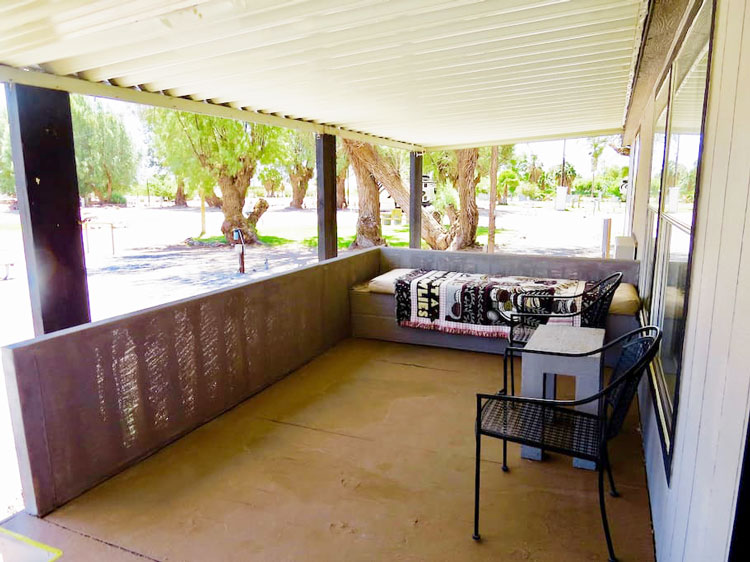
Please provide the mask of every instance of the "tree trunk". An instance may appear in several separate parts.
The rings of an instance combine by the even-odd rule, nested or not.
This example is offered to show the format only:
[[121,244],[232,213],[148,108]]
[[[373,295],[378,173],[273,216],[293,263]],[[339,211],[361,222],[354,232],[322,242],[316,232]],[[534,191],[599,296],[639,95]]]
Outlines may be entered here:
[[296,165],[293,167],[288,169],[288,173],[292,189],[292,200],[289,207],[300,209],[303,207],[304,199],[306,195],[310,180],[313,174],[313,168],[309,168],[301,165]]
[[[350,162],[354,169],[358,187],[358,218],[356,230],[356,237],[350,248],[354,249],[385,245],[386,241],[382,236],[380,217],[379,187],[364,161],[357,152],[355,143],[344,140],[344,148],[348,153]],[[340,174],[337,178],[337,206],[345,198],[340,195],[339,184],[343,193],[343,184]]]
[[266,196],[269,197],[275,197],[276,183],[270,180],[267,180],[262,183],[266,192]]
[[346,199],[346,181],[347,177],[348,167],[343,167],[337,175],[336,180],[336,193],[337,209],[343,209],[348,207],[348,202]]
[[494,253],[495,245],[495,218],[497,194],[497,180],[498,158],[498,147],[493,145],[491,155],[489,182],[489,223],[488,232],[487,253]]
[[183,178],[178,178],[177,183],[177,188],[175,196],[175,200],[174,205],[177,207],[187,207],[187,202],[185,193],[184,189],[185,185]]
[[250,180],[254,174],[255,168],[254,164],[247,164],[234,175],[227,174],[222,171],[218,175],[218,182],[222,195],[222,209],[225,219],[222,225],[221,230],[228,242],[232,243],[233,239],[232,232],[235,228],[241,230],[246,244],[253,244],[258,243],[257,231],[255,225],[260,217],[268,209],[268,203],[262,198],[257,202],[254,211],[246,218],[243,214],[243,209]]
[[450,250],[459,250],[476,245],[476,234],[478,223],[478,208],[476,202],[476,184],[475,171],[478,158],[478,149],[461,149],[456,151],[457,163],[457,178],[456,185],[459,197],[459,212],[456,233],[450,245]]
[[213,208],[223,208],[223,202],[221,198],[212,192],[205,195],[205,201],[209,206]]
[[[354,155],[361,160],[362,164],[370,173],[376,182],[383,186],[398,205],[408,216],[409,210],[409,193],[401,180],[399,173],[380,156],[372,145],[347,139],[342,139],[350,155]],[[448,247],[452,238],[452,232],[447,232],[434,218],[428,211],[422,208],[422,237],[432,249],[444,250]]]
[[111,202],[112,200],[113,184],[111,174],[109,170],[105,166],[105,171],[107,178],[107,191],[106,202]]

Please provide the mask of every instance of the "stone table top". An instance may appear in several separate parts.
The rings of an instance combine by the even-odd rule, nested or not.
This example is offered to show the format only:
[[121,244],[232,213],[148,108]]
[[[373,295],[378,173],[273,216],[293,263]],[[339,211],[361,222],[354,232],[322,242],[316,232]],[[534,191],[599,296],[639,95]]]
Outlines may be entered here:
[[528,350],[561,353],[583,353],[597,349],[602,346],[605,334],[604,329],[551,324],[544,324],[537,327],[524,348]]

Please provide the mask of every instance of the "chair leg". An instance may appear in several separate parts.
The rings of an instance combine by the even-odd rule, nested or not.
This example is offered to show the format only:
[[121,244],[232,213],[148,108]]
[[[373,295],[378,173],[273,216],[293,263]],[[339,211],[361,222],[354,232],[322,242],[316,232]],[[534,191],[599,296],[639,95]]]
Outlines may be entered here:
[[606,511],[604,492],[604,478],[603,467],[600,465],[598,473],[599,501],[602,521],[609,555],[609,562],[617,562],[613,547]]
[[481,434],[476,430],[476,445],[475,468],[475,492],[474,515],[474,528],[473,539],[477,541],[480,540],[479,527],[479,504],[480,482],[480,466],[481,444]]
[[610,495],[613,497],[619,497],[619,492],[617,491],[613,477],[610,460],[608,454],[608,452],[605,447],[605,454],[604,459],[605,465],[608,475],[610,486]]
[[509,469],[507,465],[507,440],[503,439],[503,460],[502,469],[505,473],[509,471]]
[[514,368],[515,362],[515,358],[513,354],[510,355],[511,368],[510,366],[511,376],[511,382],[510,380],[511,388],[511,395],[515,397],[515,373]]

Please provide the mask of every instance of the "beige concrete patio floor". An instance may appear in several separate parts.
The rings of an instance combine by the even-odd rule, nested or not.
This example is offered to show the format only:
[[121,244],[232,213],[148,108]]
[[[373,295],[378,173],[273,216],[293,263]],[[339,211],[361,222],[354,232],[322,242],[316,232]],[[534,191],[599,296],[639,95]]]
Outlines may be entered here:
[[[493,392],[501,386],[501,358],[483,354],[353,339],[342,343],[272,387],[40,520],[19,514],[3,526],[64,550],[64,560],[122,560],[139,559],[200,561],[231,560],[606,560],[606,547],[599,517],[596,473],[572,468],[570,458],[552,454],[543,463],[519,459],[519,446],[509,443],[509,474],[500,470],[501,441],[486,438],[483,442],[481,543],[472,541],[475,392]],[[610,445],[614,472],[621,498],[607,498],[615,548],[621,561],[653,560],[653,545],[637,412],[634,405],[622,434]],[[560,385],[560,395],[572,394],[570,383]]]

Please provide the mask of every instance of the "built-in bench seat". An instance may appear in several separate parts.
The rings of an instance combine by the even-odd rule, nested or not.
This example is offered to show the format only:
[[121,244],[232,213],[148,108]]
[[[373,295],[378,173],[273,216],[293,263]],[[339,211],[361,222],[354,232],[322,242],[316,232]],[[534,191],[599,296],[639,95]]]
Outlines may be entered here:
[[[353,336],[358,337],[452,348],[500,354],[504,352],[508,342],[503,339],[444,333],[443,332],[402,327],[396,323],[395,308],[395,283],[398,278],[412,271],[414,268],[394,268],[370,280],[354,286],[350,291],[351,313]],[[635,286],[630,283],[621,283],[612,300],[607,321],[607,330],[608,338],[614,338],[631,330],[638,326],[637,314],[640,308],[640,300]]]

